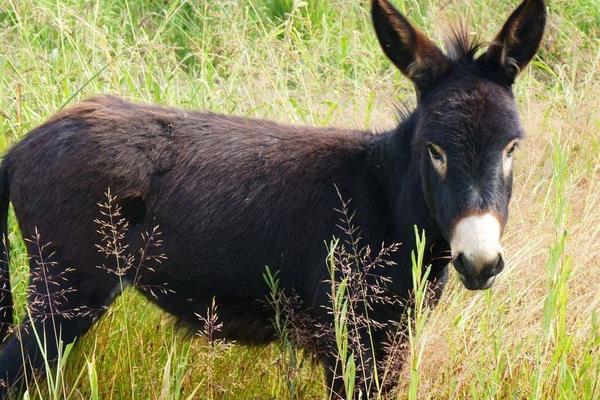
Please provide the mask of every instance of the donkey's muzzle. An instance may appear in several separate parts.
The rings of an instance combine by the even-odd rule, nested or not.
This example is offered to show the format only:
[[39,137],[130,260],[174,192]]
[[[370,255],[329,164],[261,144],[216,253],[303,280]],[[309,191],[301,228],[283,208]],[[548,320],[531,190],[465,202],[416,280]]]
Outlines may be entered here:
[[453,228],[450,244],[454,265],[466,288],[472,290],[488,289],[493,283],[494,277],[504,269],[504,263],[500,241],[502,230],[502,226],[496,214],[489,213],[472,214],[459,219]]
[[503,270],[504,266],[504,261],[501,253],[498,253],[496,257],[480,265],[476,260],[472,260],[463,253],[459,253],[453,260],[453,264],[459,275],[465,287],[470,290],[481,290],[490,288],[495,280],[495,276]]

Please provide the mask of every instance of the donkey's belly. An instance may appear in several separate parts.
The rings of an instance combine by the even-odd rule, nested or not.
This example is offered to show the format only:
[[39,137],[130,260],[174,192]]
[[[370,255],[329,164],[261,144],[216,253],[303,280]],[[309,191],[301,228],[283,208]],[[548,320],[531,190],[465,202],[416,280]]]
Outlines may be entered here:
[[169,296],[160,295],[151,299],[164,310],[175,316],[188,329],[197,334],[214,339],[221,339],[249,344],[265,344],[274,340],[275,335],[272,323],[273,316],[266,301],[251,301],[235,304],[218,301],[215,295],[215,303],[206,300],[206,296],[186,297],[173,293]]

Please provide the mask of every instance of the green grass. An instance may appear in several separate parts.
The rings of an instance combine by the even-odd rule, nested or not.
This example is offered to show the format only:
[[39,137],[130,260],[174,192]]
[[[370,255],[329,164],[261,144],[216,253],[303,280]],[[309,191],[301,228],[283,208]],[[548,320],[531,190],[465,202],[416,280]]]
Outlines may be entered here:
[[[160,1],[156,0],[2,0],[0,10],[0,148],[5,149],[58,110],[89,96],[110,92],[134,100],[298,123],[381,129],[394,124],[396,102],[414,103],[411,86],[385,59],[373,34],[366,2],[339,0]],[[528,137],[518,153],[514,200],[504,242],[508,258],[507,268],[491,291],[472,293],[461,288],[454,275],[440,305],[429,313],[412,340],[414,357],[402,376],[398,398],[528,398],[600,399],[600,289],[600,112],[600,4],[598,0],[551,0],[548,30],[540,54],[518,80],[515,90]],[[31,398],[174,399],[198,398],[263,399],[288,398],[291,388],[279,361],[289,353],[279,345],[257,349],[223,344],[211,346],[201,338],[187,338],[177,333],[173,320],[131,290],[121,297],[102,320],[70,352],[57,395],[50,396],[43,387],[30,393]],[[439,38],[443,23],[470,14],[472,32],[491,40],[517,1],[479,0],[470,1],[398,0],[394,3],[432,37]],[[24,315],[24,293],[27,282],[27,257],[13,217],[11,217],[12,277],[18,313]],[[293,387],[299,398],[326,398],[320,369],[302,361]]]

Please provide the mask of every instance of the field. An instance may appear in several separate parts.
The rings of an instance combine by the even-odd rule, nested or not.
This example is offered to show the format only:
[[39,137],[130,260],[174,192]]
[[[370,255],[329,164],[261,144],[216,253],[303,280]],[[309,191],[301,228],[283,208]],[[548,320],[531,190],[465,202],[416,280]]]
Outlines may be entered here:
[[[58,110],[92,95],[111,93],[138,101],[321,126],[327,125],[382,130],[395,124],[395,104],[415,104],[411,85],[382,54],[371,26],[367,1],[327,0],[197,0],[0,0],[0,150],[5,150]],[[490,291],[468,292],[454,274],[438,308],[423,314],[425,324],[411,344],[411,355],[394,398],[600,399],[600,86],[600,0],[550,0],[548,29],[540,53],[518,79],[515,91],[527,135],[516,157],[515,186],[510,219],[504,238],[508,266]],[[51,373],[50,390],[44,381],[30,387],[27,398],[76,399],[234,399],[327,398],[321,369],[303,357],[292,377],[289,373],[289,353],[276,344],[265,348],[251,348],[180,336],[172,318],[161,312],[133,290],[128,290],[101,320],[69,353],[62,367]],[[434,39],[442,38],[443,27],[468,17],[472,34],[490,41],[516,4],[517,0],[394,0],[394,4]],[[19,317],[25,314],[24,295],[28,280],[27,257],[18,227],[11,216],[11,276]]]

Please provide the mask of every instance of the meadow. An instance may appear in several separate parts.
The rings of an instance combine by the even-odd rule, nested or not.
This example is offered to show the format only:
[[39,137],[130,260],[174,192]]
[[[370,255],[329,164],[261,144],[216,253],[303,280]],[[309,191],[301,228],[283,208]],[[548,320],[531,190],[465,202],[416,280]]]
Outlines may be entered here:
[[[89,0],[0,0],[0,150],[4,151],[55,112],[86,97],[109,93],[137,101],[318,126],[332,125],[381,131],[395,124],[398,104],[415,104],[412,86],[383,55],[372,29],[367,1],[329,0]],[[490,291],[474,292],[465,291],[454,272],[438,307],[423,312],[395,398],[428,399],[600,399],[600,93],[600,0],[549,0],[549,22],[542,48],[530,66],[521,74],[514,89],[527,135],[516,156],[515,187],[509,223],[504,238],[507,266]],[[181,335],[174,321],[133,290],[127,290],[96,326],[70,350],[48,379],[30,387],[26,395],[29,399],[240,399],[327,399],[321,369],[300,353],[290,376],[290,353],[277,343],[261,349],[207,341],[198,335]],[[431,37],[441,40],[445,27],[466,19],[474,36],[490,40],[518,2],[514,0],[394,0],[394,4]],[[26,251],[14,217],[10,218],[11,278],[19,319],[25,314],[25,292],[29,280]]]

